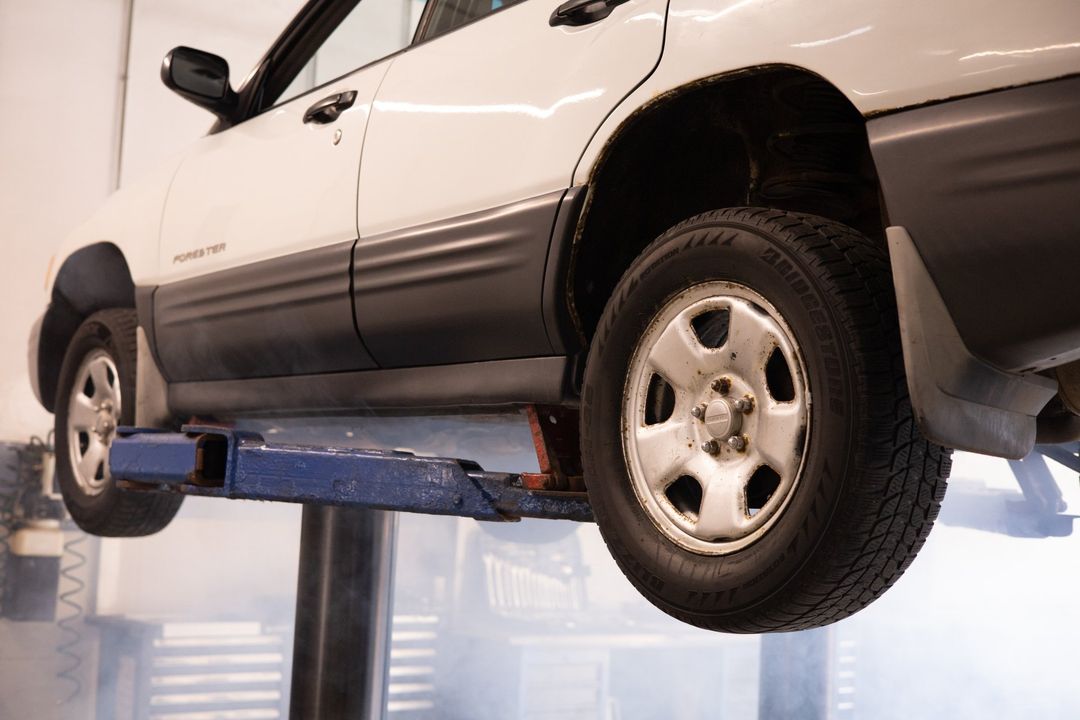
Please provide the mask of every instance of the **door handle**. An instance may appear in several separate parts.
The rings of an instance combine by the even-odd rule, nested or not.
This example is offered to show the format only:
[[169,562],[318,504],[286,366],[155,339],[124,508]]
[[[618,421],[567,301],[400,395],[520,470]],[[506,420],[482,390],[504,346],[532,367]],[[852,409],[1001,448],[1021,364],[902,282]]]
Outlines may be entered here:
[[589,24],[603,19],[610,15],[614,7],[623,3],[628,0],[568,0],[556,8],[550,17],[549,24],[554,27],[559,25],[578,26]]
[[357,91],[346,91],[323,98],[308,108],[303,117],[303,123],[327,124],[335,121],[341,114],[345,110],[353,105],[357,96]]

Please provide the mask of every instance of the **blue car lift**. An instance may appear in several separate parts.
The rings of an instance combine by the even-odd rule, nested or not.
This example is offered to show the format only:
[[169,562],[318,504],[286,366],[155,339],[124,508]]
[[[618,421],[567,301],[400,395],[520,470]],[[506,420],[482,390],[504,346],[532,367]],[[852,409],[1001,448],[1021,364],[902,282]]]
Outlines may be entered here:
[[592,521],[592,512],[584,492],[543,489],[544,484],[532,480],[543,475],[488,472],[472,461],[422,457],[402,452],[267,443],[260,435],[217,426],[186,425],[180,433],[121,427],[110,451],[110,472],[122,488],[135,491],[160,491],[212,497],[354,507],[457,516],[490,521],[513,521],[524,517]]
[[381,718],[391,613],[390,592],[394,535],[392,511],[449,515],[500,522],[536,517],[592,522],[592,515],[571,446],[576,446],[576,413],[555,408],[541,412],[530,406],[527,411],[542,472],[517,474],[489,472],[468,460],[419,457],[410,453],[268,443],[260,435],[215,425],[186,425],[178,432],[122,427],[110,448],[109,471],[120,487],[129,492],[166,492],[209,497],[303,503],[289,716],[295,720],[314,718]]

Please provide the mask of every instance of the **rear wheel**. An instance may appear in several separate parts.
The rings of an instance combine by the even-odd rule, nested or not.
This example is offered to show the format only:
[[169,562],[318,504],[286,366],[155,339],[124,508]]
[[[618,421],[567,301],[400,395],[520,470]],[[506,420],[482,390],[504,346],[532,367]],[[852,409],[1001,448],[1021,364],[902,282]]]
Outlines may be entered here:
[[117,488],[109,472],[109,450],[119,425],[133,425],[135,420],[136,312],[128,309],[112,309],[95,313],[80,326],[69,345],[61,370],[55,413],[56,466],[60,486],[68,511],[79,526],[88,533],[105,536],[139,536],[152,534],[165,527],[178,511],[183,497],[156,493],[129,493]]
[[657,606],[680,619],[711,629],[735,632],[796,630],[824,625],[846,617],[874,600],[897,579],[919,550],[938,512],[950,463],[949,452],[920,437],[908,400],[887,254],[881,246],[851,229],[821,218],[743,207],[704,214],[676,226],[649,247],[621,279],[601,319],[586,366],[582,411],[582,448],[588,489],[602,534],[627,577]]

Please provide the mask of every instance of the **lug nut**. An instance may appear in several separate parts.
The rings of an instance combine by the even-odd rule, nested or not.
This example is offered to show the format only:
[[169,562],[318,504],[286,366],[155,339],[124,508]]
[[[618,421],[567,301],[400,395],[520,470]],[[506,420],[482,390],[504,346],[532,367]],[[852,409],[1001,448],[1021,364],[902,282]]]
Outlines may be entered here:
[[731,390],[731,380],[725,376],[714,381],[711,386],[714,391],[726,395]]
[[701,445],[701,449],[705,452],[712,455],[718,454],[720,450],[720,446],[718,442],[714,440],[708,440]]
[[741,451],[745,449],[746,445],[746,441],[744,437],[740,435],[735,435],[728,438],[727,443],[731,448],[737,451]]
[[746,397],[735,400],[733,404],[735,410],[741,413],[749,413],[753,408],[753,399],[751,395]]
[[692,416],[699,419],[703,417],[705,412],[706,406],[704,405],[699,405],[692,408],[691,413]]

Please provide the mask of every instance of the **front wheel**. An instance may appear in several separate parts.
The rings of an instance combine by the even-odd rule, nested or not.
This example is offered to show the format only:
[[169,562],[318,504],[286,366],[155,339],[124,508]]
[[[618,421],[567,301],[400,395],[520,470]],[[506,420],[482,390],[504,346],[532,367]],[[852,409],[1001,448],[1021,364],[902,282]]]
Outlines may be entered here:
[[84,321],[71,340],[61,368],[55,413],[56,470],[65,504],[74,521],[87,533],[104,536],[142,536],[157,532],[169,523],[180,507],[182,496],[156,493],[133,493],[119,490],[109,473],[109,450],[119,425],[133,425],[135,420],[136,334],[137,319],[135,311],[128,309],[111,309],[95,313]]
[[582,408],[582,447],[586,481],[600,530],[623,572],[650,601],[676,618],[707,628],[734,633],[806,629],[838,621],[872,602],[899,577],[920,548],[939,510],[950,465],[950,452],[925,440],[916,428],[908,399],[888,257],[883,247],[851,229],[825,219],[765,209],[739,208],[703,214],[676,226],[648,247],[621,279],[601,319],[586,366]]

